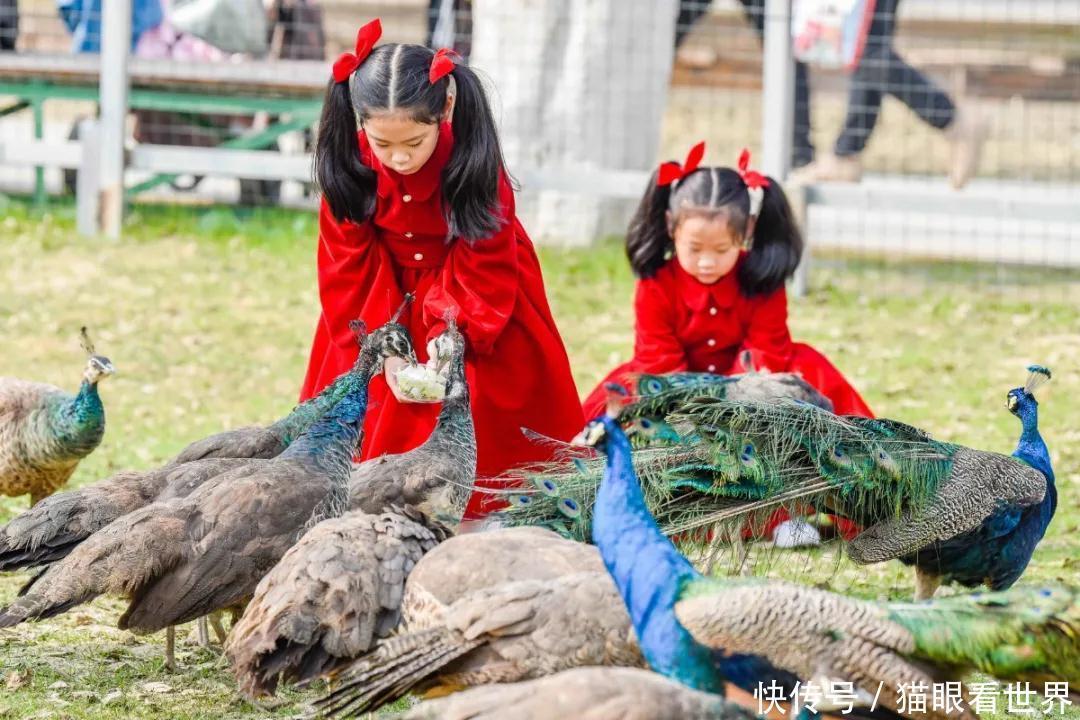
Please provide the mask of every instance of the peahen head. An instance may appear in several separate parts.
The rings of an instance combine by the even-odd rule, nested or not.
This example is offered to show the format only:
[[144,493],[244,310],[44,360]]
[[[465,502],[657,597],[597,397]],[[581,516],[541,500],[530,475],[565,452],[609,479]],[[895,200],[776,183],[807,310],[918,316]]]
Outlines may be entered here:
[[1046,367],[1039,365],[1028,365],[1029,376],[1024,386],[1010,390],[1007,396],[1007,406],[1010,412],[1015,415],[1023,421],[1034,421],[1038,405],[1034,392],[1051,379],[1051,371]]
[[95,353],[93,344],[90,339],[86,326],[80,329],[81,346],[89,356],[83,378],[91,385],[96,385],[103,379],[115,373],[115,369],[109,359]]
[[367,336],[361,321],[356,321],[350,325],[354,333],[361,342],[361,358],[372,352],[380,367],[389,358],[394,357],[402,359],[412,364],[416,364],[416,356],[408,329],[397,321],[414,297],[411,293],[407,293],[402,304],[387,323],[383,325]]
[[447,369],[451,364],[463,361],[465,349],[465,341],[458,328],[456,322],[455,313],[452,309],[448,309],[444,316],[446,327],[444,331],[434,338],[434,362],[436,373],[446,376]]

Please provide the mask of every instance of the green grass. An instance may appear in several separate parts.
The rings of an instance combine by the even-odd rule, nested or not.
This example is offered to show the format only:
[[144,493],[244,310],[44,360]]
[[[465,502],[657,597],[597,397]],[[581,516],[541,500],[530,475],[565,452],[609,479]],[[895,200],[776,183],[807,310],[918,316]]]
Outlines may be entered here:
[[[119,469],[157,464],[193,439],[229,427],[271,420],[286,412],[296,399],[318,310],[314,278],[315,219],[306,213],[264,212],[239,215],[229,209],[136,207],[122,242],[76,237],[70,206],[59,205],[38,216],[16,201],[6,204],[0,227],[0,335],[4,340],[0,373],[76,387],[83,363],[77,336],[79,325],[89,324],[99,352],[110,357],[119,371],[103,388],[109,429],[100,448],[79,466],[70,486],[89,484]],[[943,439],[1008,453],[1016,443],[1017,422],[1005,409],[1005,392],[1024,381],[1026,363],[1050,365],[1056,377],[1042,394],[1041,424],[1054,460],[1061,496],[1059,512],[1028,573],[1026,582],[1077,578],[1080,513],[1080,388],[1075,359],[1080,356],[1080,293],[1075,275],[831,257],[815,259],[813,293],[790,306],[793,336],[822,350],[858,386],[877,413],[916,424]],[[249,718],[294,716],[315,693],[286,693],[284,705],[272,711],[253,708],[238,698],[216,652],[184,645],[179,651],[179,673],[162,668],[159,637],[140,638],[114,628],[123,604],[105,598],[50,621],[0,632],[0,699],[0,718]],[[632,278],[616,244],[589,250],[541,252],[549,292],[582,394],[630,350]],[[854,569],[828,549],[799,555],[805,572],[839,590],[867,597],[909,598],[912,578],[898,565]],[[0,523],[27,505],[27,498],[0,499]],[[11,599],[25,575],[0,578],[0,603]]]

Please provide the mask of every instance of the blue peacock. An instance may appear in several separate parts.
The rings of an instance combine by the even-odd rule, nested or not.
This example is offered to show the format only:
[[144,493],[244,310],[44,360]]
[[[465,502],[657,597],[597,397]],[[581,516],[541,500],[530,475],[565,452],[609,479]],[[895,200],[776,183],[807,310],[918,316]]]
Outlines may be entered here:
[[920,604],[881,604],[864,602],[789,583],[757,579],[723,580],[701,576],[662,533],[652,516],[634,470],[630,442],[617,422],[617,401],[610,403],[608,414],[587,425],[579,440],[602,451],[607,457],[592,521],[592,537],[627,606],[643,652],[652,669],[697,690],[719,693],[726,679],[749,691],[773,684],[790,688],[795,677],[802,682],[852,682],[857,706],[874,697],[881,681],[886,689],[877,694],[877,711],[898,712],[898,683],[954,681],[976,669],[1005,681],[1080,682],[1080,596],[1072,587],[1020,588],[1005,592],[951,598]]
[[[852,542],[848,553],[859,563],[881,562],[895,557],[916,568],[916,599],[930,598],[942,582],[974,587],[984,584],[993,590],[1008,589],[1018,580],[1026,568],[1038,543],[1043,537],[1056,511],[1057,493],[1049,451],[1038,429],[1038,404],[1034,392],[1052,378],[1050,370],[1042,366],[1029,366],[1029,378],[1024,387],[1011,390],[1007,397],[1007,408],[1021,420],[1022,430],[1018,445],[1012,456],[1016,461],[1037,471],[1045,481],[1045,492],[1037,502],[1035,493],[1019,502],[1002,501],[995,488],[963,482],[954,487],[948,480],[938,493],[941,501],[928,508],[919,518],[926,525],[931,517],[933,525],[946,530],[942,539],[924,545],[926,535],[917,523],[904,518],[870,528]],[[949,531],[962,517],[971,516],[973,505],[979,515],[991,512],[976,527],[960,534]],[[917,549],[904,553],[914,545]]]
[[99,383],[115,372],[109,359],[95,353],[86,328],[81,329],[82,346],[89,356],[79,391],[73,395],[49,384],[30,382],[8,377],[0,378],[0,493],[9,496],[30,494],[31,507],[64,485],[71,476],[80,461],[98,447],[105,432],[105,411],[98,389]]
[[[731,536],[747,523],[757,523],[778,507],[812,506],[851,519],[866,529],[850,545],[852,558],[863,563],[906,557],[918,567],[920,596],[929,595],[926,575],[972,585],[987,580],[993,589],[1004,589],[1020,575],[1052,515],[1056,496],[1048,454],[1037,430],[1034,389],[1050,375],[1048,369],[1032,365],[1030,382],[1009,392],[1010,408],[1025,422],[1020,448],[1013,457],[939,441],[916,428],[894,420],[837,416],[809,403],[782,399],[765,402],[703,397],[688,400],[666,419],[683,440],[672,445],[639,447],[630,456],[650,510],[668,535],[700,528],[720,528],[717,537]],[[514,495],[505,523],[545,525],[576,538],[586,539],[603,461],[574,458],[542,466],[525,473],[531,487]]]

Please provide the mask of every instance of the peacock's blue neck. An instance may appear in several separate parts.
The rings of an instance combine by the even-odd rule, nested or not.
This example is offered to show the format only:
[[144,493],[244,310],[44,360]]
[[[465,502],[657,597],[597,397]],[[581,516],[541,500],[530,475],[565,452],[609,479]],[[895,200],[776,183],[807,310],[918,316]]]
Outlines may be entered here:
[[68,396],[52,408],[50,420],[56,435],[67,449],[78,455],[84,455],[97,447],[103,437],[105,424],[105,410],[98,391],[97,384],[84,379],[78,392],[74,397]]
[[617,422],[605,417],[607,463],[595,503],[592,524],[592,538],[627,607],[644,656],[654,670],[695,689],[723,694],[723,678],[713,651],[698,644],[678,622],[674,613],[674,607],[686,583],[701,576],[661,532],[650,513],[632,465],[631,445]]
[[318,420],[311,424],[303,435],[289,445],[280,457],[304,459],[315,463],[325,470],[332,470],[349,465],[358,445],[368,402],[368,384],[377,361],[370,350],[365,349],[353,370],[346,378],[341,399]]
[[1016,449],[1013,455],[1040,471],[1047,477],[1048,489],[1054,485],[1054,476],[1048,449],[1038,429],[1038,403],[1032,396],[1026,395],[1021,400],[1017,412],[1022,424],[1022,432]]

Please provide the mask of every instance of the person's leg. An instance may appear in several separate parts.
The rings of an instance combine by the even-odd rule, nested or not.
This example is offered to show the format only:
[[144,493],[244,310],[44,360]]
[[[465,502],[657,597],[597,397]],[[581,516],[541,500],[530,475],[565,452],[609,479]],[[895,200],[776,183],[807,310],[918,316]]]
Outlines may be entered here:
[[[791,167],[797,168],[812,162],[814,158],[814,150],[810,137],[811,132],[809,74],[807,64],[796,61],[795,66],[794,110]],[[740,0],[745,14],[759,36],[763,41],[764,27],[764,8],[765,0]]]
[[701,17],[706,14],[712,1],[710,0],[679,0],[679,13],[676,23],[675,46],[676,48],[680,47],[683,41],[697,21]]
[[15,50],[18,33],[19,16],[18,11],[18,6],[16,0],[0,0],[0,51],[11,50]]
[[839,158],[857,155],[862,152],[876,124],[885,92],[888,86],[890,63],[895,54],[891,51],[892,36],[895,29],[895,12],[899,0],[878,0],[867,34],[863,52],[858,66],[850,78],[847,112],[843,128],[835,144],[834,153]]

